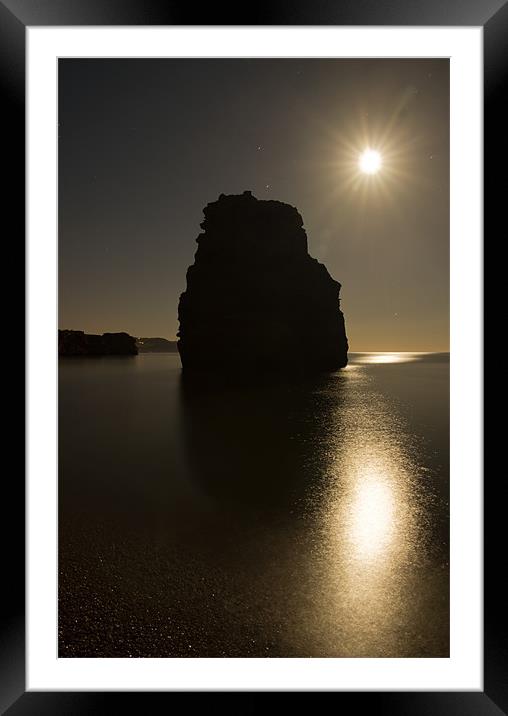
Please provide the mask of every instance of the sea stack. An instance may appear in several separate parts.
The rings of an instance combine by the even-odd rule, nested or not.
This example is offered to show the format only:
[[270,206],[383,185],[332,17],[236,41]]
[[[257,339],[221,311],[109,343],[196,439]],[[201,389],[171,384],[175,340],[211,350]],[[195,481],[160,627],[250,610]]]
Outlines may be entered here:
[[194,264],[187,270],[187,289],[181,294],[178,310],[179,323],[178,346],[184,374],[241,374],[247,377],[248,372],[309,374],[336,370],[346,365],[348,345],[339,298],[341,284],[330,276],[325,266],[309,255],[302,217],[295,207],[278,201],[256,199],[249,190],[239,195],[220,195],[218,200],[206,206]]

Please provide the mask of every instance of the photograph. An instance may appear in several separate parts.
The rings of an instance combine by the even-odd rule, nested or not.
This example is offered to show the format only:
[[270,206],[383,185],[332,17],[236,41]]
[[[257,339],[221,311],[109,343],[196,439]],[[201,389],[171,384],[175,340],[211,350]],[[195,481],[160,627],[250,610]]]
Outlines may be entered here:
[[450,298],[450,58],[247,58],[119,58],[63,57],[57,68],[58,242],[58,658],[450,658]]

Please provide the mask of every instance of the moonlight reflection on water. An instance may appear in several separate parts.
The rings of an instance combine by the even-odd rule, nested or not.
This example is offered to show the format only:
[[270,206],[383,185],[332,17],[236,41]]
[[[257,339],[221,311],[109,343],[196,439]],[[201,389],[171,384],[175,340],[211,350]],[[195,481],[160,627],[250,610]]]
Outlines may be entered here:
[[[331,460],[328,470],[328,479],[323,488],[323,561],[329,565],[324,572],[326,598],[318,611],[323,615],[323,626],[317,631],[324,639],[320,649],[333,650],[330,634],[341,632],[340,653],[351,656],[389,656],[412,648],[403,645],[403,635],[409,624],[423,626],[423,615],[430,617],[431,604],[423,606],[428,598],[427,587],[420,579],[430,566],[428,544],[432,541],[431,528],[433,496],[421,479],[424,457],[391,401],[373,389],[372,378],[359,368],[349,373],[347,395],[336,417],[335,427],[329,435]],[[387,357],[382,363],[397,363]],[[366,393],[370,393],[369,401],[362,400]]]
[[356,354],[355,364],[383,364],[404,363],[423,359],[427,356],[436,354],[434,354],[407,352],[400,352],[396,353],[362,353]]

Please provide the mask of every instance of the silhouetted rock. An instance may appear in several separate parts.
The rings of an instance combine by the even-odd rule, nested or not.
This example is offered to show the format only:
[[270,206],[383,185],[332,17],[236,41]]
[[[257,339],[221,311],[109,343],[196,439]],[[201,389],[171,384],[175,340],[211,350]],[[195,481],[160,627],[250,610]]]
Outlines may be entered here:
[[68,330],[58,330],[59,339],[58,350],[60,356],[90,356],[113,355],[137,355],[136,339],[128,334],[123,332],[117,333],[105,333],[101,335],[86,334],[82,331]]
[[136,344],[139,353],[152,352],[169,352],[174,353],[178,351],[177,342],[158,337],[148,338],[150,337],[140,337],[136,339]]
[[180,298],[178,313],[180,325],[178,346],[184,373],[233,374],[284,372],[311,373],[336,370],[346,365],[348,348],[343,315],[339,307],[340,284],[331,278],[325,266],[309,255],[302,217],[294,207],[277,201],[257,200],[249,191],[239,195],[223,195],[204,209],[203,233],[198,236],[195,263],[187,270],[187,288]]

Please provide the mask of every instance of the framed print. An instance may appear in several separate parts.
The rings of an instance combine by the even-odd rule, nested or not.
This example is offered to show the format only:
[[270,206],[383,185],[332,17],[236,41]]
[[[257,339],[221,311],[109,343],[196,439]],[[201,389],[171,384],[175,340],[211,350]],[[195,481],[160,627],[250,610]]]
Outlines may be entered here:
[[493,137],[503,137],[508,11],[502,2],[444,9],[416,1],[399,7],[311,8],[274,6],[252,18],[215,13],[189,22],[188,11],[156,2],[100,9],[90,4],[10,2],[0,3],[2,78],[11,143],[9,203],[21,242],[26,184],[27,286],[27,472],[25,501],[21,481],[9,486],[14,527],[9,529],[9,594],[2,643],[2,706],[9,714],[110,712],[137,698],[164,709],[177,692],[241,693],[243,707],[253,710],[264,692],[330,692],[342,708],[367,707],[385,714],[497,714],[507,712],[504,610],[495,595],[503,523],[491,511],[500,501],[499,484],[482,481],[482,226],[498,227],[501,187],[493,178]]

